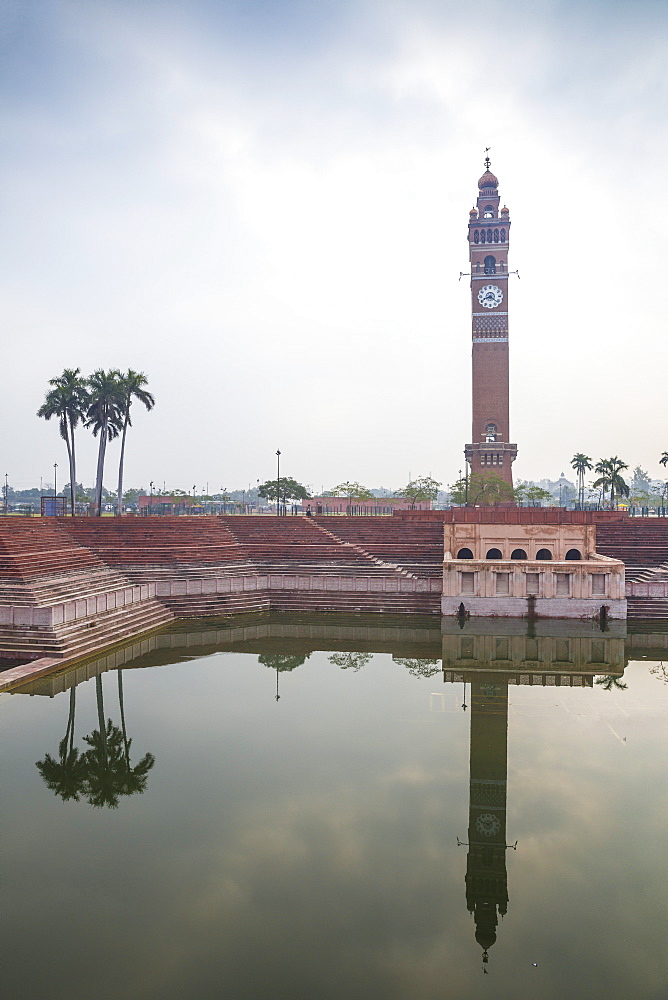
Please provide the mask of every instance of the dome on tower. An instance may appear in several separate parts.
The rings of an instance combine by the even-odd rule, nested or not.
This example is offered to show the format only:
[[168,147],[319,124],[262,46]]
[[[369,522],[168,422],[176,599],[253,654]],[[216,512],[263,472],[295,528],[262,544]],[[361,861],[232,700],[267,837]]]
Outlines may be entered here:
[[498,179],[488,168],[478,181],[478,187],[480,190],[488,188],[498,188]]
[[469,214],[471,218],[477,218],[478,216],[478,212],[476,208],[475,207],[470,210]]
[[509,209],[504,204],[504,206],[501,210],[501,215],[509,215]]

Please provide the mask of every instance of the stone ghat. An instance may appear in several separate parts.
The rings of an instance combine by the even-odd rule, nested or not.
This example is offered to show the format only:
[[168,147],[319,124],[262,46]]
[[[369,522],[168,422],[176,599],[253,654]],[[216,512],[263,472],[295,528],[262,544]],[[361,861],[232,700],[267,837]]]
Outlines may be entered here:
[[439,614],[441,592],[441,525],[396,530],[389,518],[364,519],[364,531],[357,541],[344,525],[337,534],[332,524],[315,523],[314,518],[228,517],[81,518],[36,519],[0,518],[0,659],[72,658],[125,640],[177,617],[217,616],[260,611],[311,611]]
[[439,614],[442,589],[443,535],[445,523],[595,524],[599,552],[627,563],[628,615],[650,619],[668,617],[668,519],[631,519],[617,512],[573,512],[550,509],[475,509],[440,512],[402,512],[392,517],[288,517],[228,516],[212,517],[36,518],[0,517],[0,657],[10,660],[83,655],[158,627],[175,617],[198,617],[260,611],[313,611]]

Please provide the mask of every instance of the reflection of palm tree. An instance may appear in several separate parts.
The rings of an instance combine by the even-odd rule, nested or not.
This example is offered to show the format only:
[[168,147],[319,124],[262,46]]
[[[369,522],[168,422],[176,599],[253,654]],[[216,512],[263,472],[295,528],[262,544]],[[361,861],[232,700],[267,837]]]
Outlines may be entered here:
[[59,745],[59,759],[57,760],[47,753],[43,761],[36,762],[36,766],[47,787],[65,801],[72,799],[79,801],[80,797],[84,792],[84,786],[86,769],[83,757],[79,755],[79,750],[74,747],[75,687],[70,690],[70,707],[66,732]]
[[406,667],[411,675],[419,677],[424,677],[428,678],[438,673],[441,667],[440,660],[436,659],[403,658],[393,657],[394,662]]
[[338,666],[342,669],[352,669],[356,673],[372,659],[372,654],[360,652],[341,652],[332,654],[328,659],[331,664]]
[[155,764],[155,757],[148,752],[133,769],[130,759],[131,739],[127,738],[123,700],[122,677],[119,669],[119,700],[121,709],[122,731],[112,723],[111,718],[105,721],[103,699],[102,679],[99,674],[96,678],[96,696],[98,712],[98,729],[83,739],[91,747],[84,755],[87,770],[86,790],[88,800],[93,806],[114,808],[118,806],[119,796],[145,792],[148,773]]
[[604,675],[604,676],[597,678],[595,683],[603,688],[603,690],[609,691],[613,689],[626,690],[628,685],[620,680],[620,679],[612,675]]
[[85,798],[92,806],[117,808],[120,797],[144,792],[149,772],[155,764],[155,757],[149,752],[133,767],[130,758],[132,740],[127,737],[123,700],[122,679],[120,669],[118,675],[122,730],[112,724],[111,718],[105,721],[101,675],[96,678],[96,694],[98,717],[98,728],[82,738],[89,748],[82,755],[74,745],[74,724],[75,688],[70,691],[70,710],[65,737],[59,745],[59,761],[48,755],[36,765],[47,786],[64,800]]

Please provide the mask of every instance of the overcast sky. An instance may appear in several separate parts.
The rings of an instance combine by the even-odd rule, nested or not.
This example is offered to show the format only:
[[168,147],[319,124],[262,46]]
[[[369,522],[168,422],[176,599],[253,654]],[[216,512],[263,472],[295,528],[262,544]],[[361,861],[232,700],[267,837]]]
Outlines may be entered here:
[[[615,454],[659,477],[658,457],[668,446],[666,410],[666,188],[666,9],[662,0],[592,2],[375,0],[96,0],[1,2],[0,81],[4,120],[0,166],[2,367],[0,472],[18,489],[53,480],[53,462],[66,482],[66,455],[55,425],[35,418],[49,379],[68,367],[144,370],[157,400],[152,414],[137,413],[127,450],[126,485],[234,489],[275,476],[275,449],[282,450],[282,471],[319,490],[346,479],[395,488],[424,473],[446,484],[456,478],[470,434],[470,321],[466,233],[487,146],[511,217],[511,266],[521,273],[510,287],[511,437],[520,446],[514,472],[521,478],[557,477],[577,450],[597,459]],[[80,434],[80,479],[93,482],[95,441]],[[105,485],[114,487],[116,450],[111,447]]]

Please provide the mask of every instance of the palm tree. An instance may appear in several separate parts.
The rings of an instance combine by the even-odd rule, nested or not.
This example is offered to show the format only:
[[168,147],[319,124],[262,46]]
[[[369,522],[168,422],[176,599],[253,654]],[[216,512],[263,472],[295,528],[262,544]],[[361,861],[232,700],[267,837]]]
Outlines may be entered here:
[[106,371],[99,369],[88,378],[89,401],[86,417],[85,426],[92,429],[94,435],[99,437],[99,441],[94,508],[94,516],[101,516],[101,507],[104,465],[107,442],[118,436],[122,427],[123,387],[123,377],[118,369]]
[[591,458],[582,453],[576,453],[571,460],[571,467],[577,472],[578,480],[578,500],[581,506],[584,502],[584,481],[585,473],[592,469]]
[[664,451],[659,461],[659,464],[663,465],[664,467],[668,465],[668,451]]
[[610,491],[610,502],[613,509],[615,505],[615,496],[616,492],[620,496],[628,496],[630,492],[629,487],[619,473],[629,466],[616,456],[606,460],[600,460],[595,467],[595,472],[599,474],[600,478],[594,482],[594,487],[602,487],[603,491],[603,500],[605,500],[605,493],[608,488]]
[[148,383],[146,376],[140,372],[136,372],[130,369],[122,377],[122,395],[121,414],[123,422],[121,436],[121,444],[119,466],[117,502],[117,516],[122,515],[123,479],[124,453],[127,428],[131,425],[130,411],[133,400],[137,399],[150,411],[154,405],[154,396],[144,388]]
[[65,801],[73,799],[78,802],[85,789],[86,767],[84,759],[73,745],[74,737],[74,725],[76,692],[74,686],[70,692],[70,706],[67,726],[65,735],[59,745],[58,760],[47,753],[43,761],[36,762],[36,766],[48,788]]
[[74,434],[75,429],[88,407],[88,397],[86,381],[79,377],[80,369],[65,369],[61,375],[48,381],[52,388],[47,394],[45,401],[37,412],[38,416],[48,420],[53,416],[58,416],[60,435],[66,444],[68,455],[70,475],[71,516],[75,516],[76,488],[76,468]]

